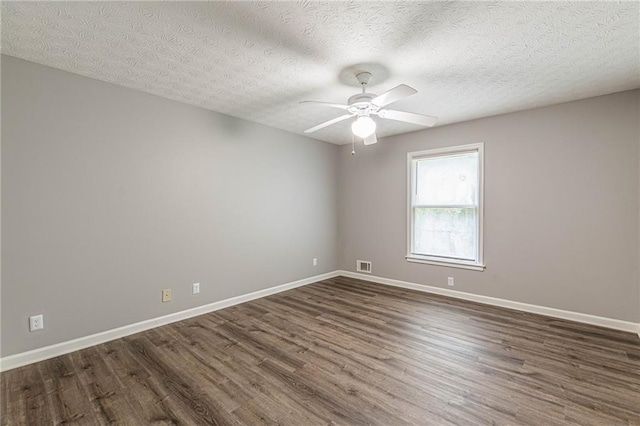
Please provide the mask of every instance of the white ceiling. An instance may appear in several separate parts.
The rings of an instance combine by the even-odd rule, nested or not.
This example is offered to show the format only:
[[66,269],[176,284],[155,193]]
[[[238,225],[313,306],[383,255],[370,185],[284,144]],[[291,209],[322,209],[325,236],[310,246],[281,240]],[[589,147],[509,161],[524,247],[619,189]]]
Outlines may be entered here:
[[[2,53],[202,107],[296,133],[342,114],[341,110],[298,104],[307,99],[341,103],[360,89],[350,72],[355,69],[374,72],[369,91],[379,94],[403,82],[417,89],[418,94],[394,104],[392,108],[438,116],[440,125],[640,87],[640,3],[636,2],[317,2],[307,1],[293,2],[2,2]],[[349,122],[343,122],[313,134],[315,138],[339,144],[350,143]],[[378,119],[378,137],[418,130],[418,126]]]

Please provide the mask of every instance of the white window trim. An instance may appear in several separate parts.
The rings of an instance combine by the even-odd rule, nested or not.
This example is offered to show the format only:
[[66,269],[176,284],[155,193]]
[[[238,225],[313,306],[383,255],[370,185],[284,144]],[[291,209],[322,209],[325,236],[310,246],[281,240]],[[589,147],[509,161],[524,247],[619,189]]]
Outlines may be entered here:
[[[410,262],[482,271],[485,269],[483,253],[483,247],[484,199],[484,143],[471,144],[412,152],[407,153],[407,251],[406,260]],[[478,151],[478,258],[476,262],[450,259],[445,260],[440,257],[425,256],[412,253],[414,235],[413,230],[414,224],[412,198],[412,189],[415,185],[414,179],[415,175],[412,171],[412,164],[414,160],[424,157],[442,156],[465,152]]]

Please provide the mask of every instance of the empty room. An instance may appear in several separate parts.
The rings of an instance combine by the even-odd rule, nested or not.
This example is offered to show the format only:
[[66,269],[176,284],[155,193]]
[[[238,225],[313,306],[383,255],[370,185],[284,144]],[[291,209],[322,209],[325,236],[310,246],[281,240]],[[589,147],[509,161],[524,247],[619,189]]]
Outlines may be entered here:
[[640,425],[640,2],[541,2],[205,1],[129,2],[1,1],[0,107],[1,147],[0,424],[5,425],[480,425]]

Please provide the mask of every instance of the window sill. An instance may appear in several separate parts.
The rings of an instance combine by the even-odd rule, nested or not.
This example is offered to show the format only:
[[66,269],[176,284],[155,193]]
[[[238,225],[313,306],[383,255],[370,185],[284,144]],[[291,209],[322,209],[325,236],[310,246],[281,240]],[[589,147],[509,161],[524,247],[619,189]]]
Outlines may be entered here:
[[483,271],[486,266],[481,264],[459,262],[449,261],[451,262],[434,260],[427,258],[417,256],[407,256],[405,257],[407,261],[415,263],[420,263],[448,267],[464,269],[479,271]]

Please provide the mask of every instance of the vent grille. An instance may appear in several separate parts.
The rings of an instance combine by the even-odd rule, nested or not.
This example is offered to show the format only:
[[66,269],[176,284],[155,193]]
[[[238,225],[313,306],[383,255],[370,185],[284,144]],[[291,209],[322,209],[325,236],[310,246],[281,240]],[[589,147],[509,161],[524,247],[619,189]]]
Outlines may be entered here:
[[368,261],[357,260],[356,265],[356,271],[359,272],[371,273],[372,271],[372,262]]

